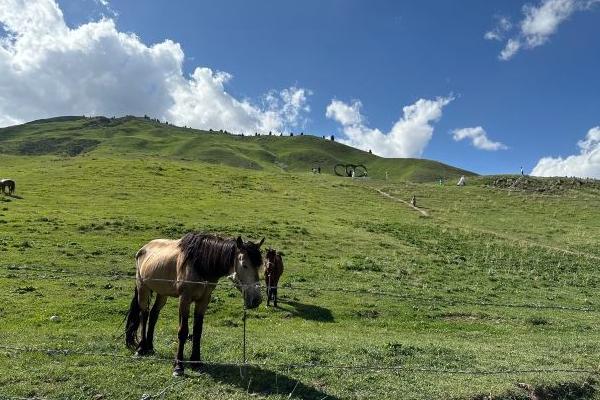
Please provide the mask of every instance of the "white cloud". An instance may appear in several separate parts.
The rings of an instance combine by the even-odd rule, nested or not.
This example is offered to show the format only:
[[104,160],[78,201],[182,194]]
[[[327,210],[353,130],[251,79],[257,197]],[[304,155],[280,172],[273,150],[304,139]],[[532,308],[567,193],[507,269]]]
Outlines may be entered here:
[[453,139],[456,141],[460,141],[466,139],[471,139],[473,146],[479,149],[484,150],[491,151],[504,150],[508,148],[507,146],[500,142],[495,142],[489,139],[485,130],[480,126],[476,127],[457,129],[453,131]]
[[232,78],[230,74],[198,66],[189,77],[183,74],[182,67],[185,55],[180,45],[170,40],[151,45],[144,44],[136,34],[119,32],[112,19],[105,18],[73,28],[66,26],[62,12],[54,0],[0,0],[0,24],[6,33],[0,40],[0,126],[56,115],[101,115],[146,114],[178,124],[201,128],[226,129],[233,132],[278,131],[302,125],[308,112],[307,99],[310,92],[301,88],[292,87],[278,92],[270,91],[264,104],[258,105],[246,99],[238,99],[229,94],[225,86]]
[[504,17],[497,17],[497,23],[495,27],[491,30],[485,33],[484,38],[488,40],[495,40],[500,41],[504,39],[506,33],[511,30],[512,26],[511,22],[508,18]]
[[326,111],[326,117],[334,120],[340,123],[346,138],[339,141],[364,150],[371,150],[375,153],[385,157],[420,157],[431,138],[434,130],[432,124],[440,119],[442,115],[442,109],[453,100],[453,97],[439,97],[434,100],[420,99],[412,105],[403,107],[403,115],[394,125],[389,133],[384,133],[378,129],[372,129],[365,125],[365,119],[359,111],[363,104],[356,99],[350,105],[338,100],[332,100]]
[[569,176],[584,177],[600,179],[600,126],[596,126],[589,130],[584,140],[577,142],[580,149],[580,153],[576,155],[572,155],[565,158],[559,157],[555,158],[551,157],[545,157],[539,160],[530,175],[541,176]]
[[109,1],[107,0],[95,0],[96,3],[101,5],[108,13],[117,18],[118,14],[111,6]]
[[500,59],[505,61],[510,59],[511,58],[518,52],[521,47],[521,42],[517,39],[509,39],[507,42],[506,46],[504,48],[501,52],[499,56]]
[[341,101],[333,99],[326,109],[326,117],[335,120],[344,126],[359,125],[363,123],[363,118],[359,111],[362,106],[362,102],[355,100],[349,105]]
[[524,11],[525,17],[521,24],[521,30],[528,46],[532,48],[540,45],[546,42],[549,36],[556,32],[558,26],[572,14],[577,9],[579,1],[574,0],[546,0],[537,7],[530,5],[524,5]]
[[[524,17],[518,27],[518,32],[506,42],[505,46],[498,57],[502,60],[510,60],[520,49],[531,49],[541,45],[548,41],[550,36],[556,32],[560,24],[569,18],[574,12],[579,11],[588,10],[596,3],[600,2],[600,0],[543,0],[536,6],[528,4],[523,7],[523,11]],[[510,26],[503,31],[500,24],[495,30],[489,32],[485,34],[486,39],[502,40],[504,37],[504,33],[510,31]]]

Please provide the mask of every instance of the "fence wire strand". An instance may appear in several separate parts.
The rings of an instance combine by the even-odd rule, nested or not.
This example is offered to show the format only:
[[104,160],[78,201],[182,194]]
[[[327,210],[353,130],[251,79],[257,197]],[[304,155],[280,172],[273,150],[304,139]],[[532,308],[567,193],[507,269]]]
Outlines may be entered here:
[[[342,364],[308,363],[263,363],[241,362],[195,361],[182,361],[187,364],[201,364],[207,366],[238,367],[249,367],[266,370],[324,369],[339,370],[386,371],[401,371],[413,373],[428,373],[458,375],[502,375],[536,373],[568,373],[598,375],[599,371],[592,368],[524,368],[491,370],[483,369],[455,369],[424,367],[416,367],[401,365]],[[174,359],[157,357],[138,357],[115,353],[83,351],[68,349],[50,349],[30,347],[17,347],[0,345],[0,349],[11,352],[22,353],[41,353],[51,356],[88,356],[109,357],[128,360],[134,362],[160,362],[173,363]]]
[[[393,298],[409,301],[426,303],[434,305],[457,306],[463,305],[489,307],[534,309],[539,310],[554,310],[595,313],[600,311],[594,307],[573,306],[558,304],[507,303],[485,300],[467,300],[447,298],[418,296],[363,288],[325,287],[298,285],[287,283],[278,286],[279,289],[297,291],[340,293]],[[48,278],[45,274],[56,274],[75,277],[84,276],[94,277],[100,279],[124,279],[135,280],[137,276],[116,273],[112,274],[104,274],[85,272],[80,273],[63,270],[54,270],[24,267],[4,266],[8,271],[18,272],[32,272],[40,277]],[[141,282],[167,282],[218,287],[220,282],[177,280],[157,278],[141,278]],[[271,287],[259,283],[254,284],[230,284],[220,285],[226,290],[236,289],[241,290],[248,288],[264,290]]]

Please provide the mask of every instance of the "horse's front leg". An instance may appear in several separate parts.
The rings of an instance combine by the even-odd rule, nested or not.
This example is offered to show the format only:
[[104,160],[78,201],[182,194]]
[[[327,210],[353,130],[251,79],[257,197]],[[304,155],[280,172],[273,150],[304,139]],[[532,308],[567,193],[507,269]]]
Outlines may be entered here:
[[192,337],[192,351],[190,359],[191,363],[191,368],[195,370],[200,370],[202,366],[201,361],[201,341],[203,326],[204,315],[206,308],[204,305],[199,302],[196,302],[194,312],[194,321]]
[[194,315],[194,319],[192,343],[192,351],[190,361],[192,361],[192,368],[198,371],[202,368],[201,357],[201,342],[204,316],[211,298],[212,292],[214,290],[214,286],[207,286],[205,289],[199,300],[195,301]]
[[188,324],[190,307],[190,300],[184,296],[179,296],[179,319],[178,342],[177,354],[176,356],[173,373],[174,376],[179,376],[183,375],[184,371],[184,347],[188,336],[189,330]]
[[267,302],[266,306],[269,307],[270,305],[271,295],[272,297],[271,279],[269,275],[266,280],[267,285],[266,289],[267,293]]

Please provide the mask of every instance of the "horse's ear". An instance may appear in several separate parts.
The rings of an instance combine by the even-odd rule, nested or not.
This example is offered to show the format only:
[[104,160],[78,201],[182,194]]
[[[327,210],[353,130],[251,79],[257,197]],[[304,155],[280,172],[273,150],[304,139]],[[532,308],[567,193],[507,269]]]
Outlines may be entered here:
[[265,237],[264,236],[258,244],[257,243],[257,247],[258,247],[260,248],[264,242],[265,241]]
[[244,245],[243,241],[241,237],[242,236],[238,236],[236,240],[236,244],[238,248],[239,249],[243,249]]

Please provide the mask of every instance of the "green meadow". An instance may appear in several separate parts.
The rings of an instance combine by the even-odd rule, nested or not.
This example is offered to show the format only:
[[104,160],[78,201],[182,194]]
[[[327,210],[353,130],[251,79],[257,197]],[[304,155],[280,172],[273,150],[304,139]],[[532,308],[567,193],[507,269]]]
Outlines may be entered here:
[[[0,195],[0,398],[95,399],[291,399],[600,399],[597,376],[600,366],[600,245],[600,189],[592,183],[545,192],[493,188],[493,179],[427,160],[387,160],[317,137],[236,136],[167,126],[136,117],[114,120],[63,118],[0,129],[0,176],[17,180],[16,197]],[[247,367],[242,367],[243,312],[241,295],[224,280],[215,291],[204,324],[202,355],[207,367],[199,374],[188,369],[184,378],[171,377],[177,330],[177,300],[171,298],[158,319],[154,356],[135,359],[123,343],[123,320],[133,294],[136,250],[153,238],[176,238],[193,229],[258,240],[284,253],[285,272],[279,285],[280,307],[249,310],[247,317]],[[330,173],[336,163],[365,164],[370,176],[365,179],[341,178]],[[414,195],[425,216],[401,202],[380,195],[375,188],[407,202]],[[454,186],[458,175],[468,175],[466,187]],[[313,175],[309,169],[319,164],[325,173]]]

